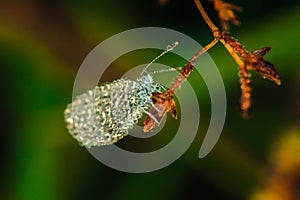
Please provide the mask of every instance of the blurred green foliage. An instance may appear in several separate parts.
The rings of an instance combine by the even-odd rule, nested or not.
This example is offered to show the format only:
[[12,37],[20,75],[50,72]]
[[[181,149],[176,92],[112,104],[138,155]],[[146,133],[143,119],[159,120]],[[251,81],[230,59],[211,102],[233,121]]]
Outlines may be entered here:
[[[194,197],[205,199],[246,199],[251,196],[255,190],[264,184],[264,179],[271,167],[269,155],[277,140],[283,137],[293,127],[298,127],[300,115],[299,74],[300,4],[296,1],[229,1],[244,7],[244,12],[237,14],[242,22],[242,27],[233,27],[231,32],[250,51],[266,46],[273,46],[272,51],[266,56],[275,66],[282,78],[282,86],[277,86],[269,81],[263,80],[253,73],[252,80],[254,104],[254,116],[247,120],[240,118],[236,103],[240,95],[236,64],[221,45],[217,45],[209,52],[219,68],[225,83],[228,102],[227,116],[224,130],[219,141],[211,153],[203,159],[198,159],[197,155],[210,119],[210,104],[207,90],[200,76],[195,71],[188,79],[197,93],[200,102],[201,118],[199,132],[193,144],[183,156],[171,165],[158,171],[144,174],[128,174],[110,169],[95,159],[68,134],[63,118],[63,111],[67,103],[71,101],[73,83],[77,71],[86,55],[100,42],[113,35],[132,28],[147,26],[153,26],[171,28],[191,36],[205,46],[212,38],[211,33],[191,1],[171,0],[160,6],[157,1],[80,1],[52,1],[46,2],[29,0],[25,2],[0,2],[0,61],[2,72],[1,84],[2,98],[2,120],[3,124],[1,152],[2,159],[0,199],[81,199],[85,198],[114,199],[185,199]],[[143,63],[150,60],[155,56],[148,54],[143,55],[139,53],[112,67],[106,73],[107,80],[116,79],[129,68],[123,66],[134,66],[132,61]],[[173,136],[171,132],[165,132],[150,144],[159,141],[170,141]],[[209,2],[205,3],[208,12],[214,21],[219,21]],[[126,140],[122,140],[120,145],[126,145]],[[170,124],[177,122],[173,120]]]

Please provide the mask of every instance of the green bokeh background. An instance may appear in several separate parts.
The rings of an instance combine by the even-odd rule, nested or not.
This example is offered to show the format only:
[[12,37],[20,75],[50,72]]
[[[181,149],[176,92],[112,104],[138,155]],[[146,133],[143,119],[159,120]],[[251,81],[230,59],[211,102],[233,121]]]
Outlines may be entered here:
[[[73,84],[78,68],[88,53],[98,44],[114,34],[133,28],[151,26],[170,28],[191,36],[204,46],[212,40],[211,32],[191,1],[171,0],[162,5],[157,1],[111,1],[107,0],[95,1],[28,1],[0,1],[0,46],[2,127],[1,136],[1,172],[0,199],[179,199],[195,197],[199,199],[247,199],[262,186],[271,168],[270,154],[276,147],[276,142],[292,129],[300,135],[297,128],[300,124],[300,68],[299,64],[300,20],[300,3],[295,1],[230,1],[244,7],[244,12],[237,14],[242,23],[241,27],[232,27],[231,32],[250,52],[265,46],[273,46],[272,51],[265,57],[275,65],[282,78],[282,86],[277,86],[271,82],[260,78],[253,72],[252,81],[254,104],[253,117],[247,120],[242,119],[238,110],[237,103],[240,93],[237,66],[224,47],[218,44],[209,53],[219,68],[226,88],[228,109],[224,130],[219,141],[211,153],[203,159],[198,159],[198,152],[209,123],[210,115],[210,103],[207,90],[200,75],[195,72],[188,79],[197,93],[201,111],[201,120],[198,135],[189,149],[182,157],[168,167],[154,172],[142,174],[131,174],[117,171],[106,166],[95,159],[70,136],[66,130],[63,115],[66,104],[71,101]],[[102,81],[111,81],[118,78],[132,66],[150,61],[156,56],[157,50],[131,53],[112,65],[107,71]],[[159,148],[172,139],[175,132],[167,128],[163,133],[147,142],[131,138],[120,141],[120,145],[132,151],[148,151],[155,147]],[[184,62],[180,62],[167,55],[159,61],[174,66],[182,66]],[[218,18],[210,3],[204,2],[205,9],[218,25]],[[166,127],[172,127],[178,124],[177,120],[168,119]]]

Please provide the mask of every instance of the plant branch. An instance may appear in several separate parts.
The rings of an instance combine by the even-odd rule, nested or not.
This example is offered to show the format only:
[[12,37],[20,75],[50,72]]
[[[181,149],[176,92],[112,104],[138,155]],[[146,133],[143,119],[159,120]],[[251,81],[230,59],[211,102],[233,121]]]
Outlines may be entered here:
[[213,32],[217,30],[219,30],[214,24],[209,17],[203,7],[200,1],[201,0],[194,0],[195,3],[197,7],[205,21],[212,31]]

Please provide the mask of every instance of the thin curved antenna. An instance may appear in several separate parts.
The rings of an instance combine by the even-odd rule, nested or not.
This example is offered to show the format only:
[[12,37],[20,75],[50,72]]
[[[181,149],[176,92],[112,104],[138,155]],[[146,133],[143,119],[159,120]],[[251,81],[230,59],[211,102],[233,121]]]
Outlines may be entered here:
[[168,45],[165,51],[164,51],[158,56],[149,63],[144,69],[141,74],[141,75],[145,73],[148,67],[161,57],[168,52],[173,50],[175,47],[179,45],[179,42],[178,41],[174,42],[172,45]]
[[163,70],[154,71],[148,74],[152,75],[164,72],[177,71],[182,70],[182,67],[178,67],[176,68],[162,69]]

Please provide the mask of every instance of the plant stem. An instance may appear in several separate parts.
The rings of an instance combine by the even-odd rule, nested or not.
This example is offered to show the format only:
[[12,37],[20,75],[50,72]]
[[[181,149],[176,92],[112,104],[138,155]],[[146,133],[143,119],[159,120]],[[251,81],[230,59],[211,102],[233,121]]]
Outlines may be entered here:
[[177,76],[169,90],[170,91],[174,93],[176,89],[178,89],[181,85],[183,81],[183,80],[187,78],[191,72],[193,70],[195,61],[204,53],[214,46],[218,41],[219,40],[215,39],[214,40],[204,47],[192,57],[189,61],[181,71],[179,75]]
[[214,40],[207,45],[198,52],[191,58],[189,62],[193,65],[194,65],[195,61],[204,53],[214,46],[218,41],[215,37]]
[[194,0],[195,3],[202,16],[207,24],[210,28],[212,32],[220,30],[214,25],[214,24],[209,17],[203,7],[200,1],[201,0]]

